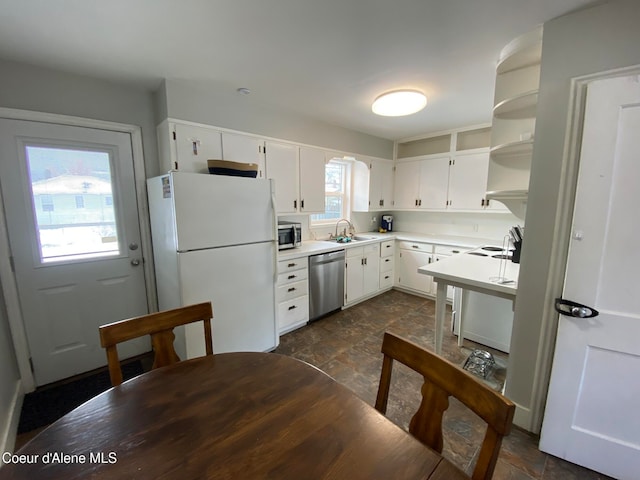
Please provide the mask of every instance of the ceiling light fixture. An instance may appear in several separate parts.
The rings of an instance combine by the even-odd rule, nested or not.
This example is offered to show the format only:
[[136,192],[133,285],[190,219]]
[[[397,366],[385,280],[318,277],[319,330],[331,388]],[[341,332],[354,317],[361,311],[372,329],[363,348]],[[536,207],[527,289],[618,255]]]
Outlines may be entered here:
[[422,92],[415,90],[397,90],[383,94],[376,98],[372,105],[372,111],[376,114],[384,116],[403,116],[415,113],[423,109],[427,103],[427,98]]

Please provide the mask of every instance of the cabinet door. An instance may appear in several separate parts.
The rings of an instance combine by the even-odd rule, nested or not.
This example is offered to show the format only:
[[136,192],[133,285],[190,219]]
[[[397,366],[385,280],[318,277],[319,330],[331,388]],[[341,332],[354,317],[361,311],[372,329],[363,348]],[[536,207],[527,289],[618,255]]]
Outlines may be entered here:
[[266,156],[267,178],[274,179],[275,183],[276,209],[278,213],[296,213],[298,209],[298,147],[293,145],[276,143],[277,142],[266,142]]
[[325,209],[325,151],[308,147],[300,147],[299,155],[300,175],[300,212],[309,213],[324,213]]
[[345,260],[345,285],[346,289],[345,300],[345,304],[350,303],[359,299],[364,295],[363,282],[363,265],[364,261],[362,256],[355,256],[351,257],[347,256]]
[[450,160],[449,157],[434,158],[420,161],[419,184],[419,208],[426,209],[437,209],[442,210],[446,209],[448,196],[449,164]]
[[418,268],[431,263],[431,253],[417,251],[401,250],[399,255],[397,268],[398,276],[398,284],[404,287],[411,288],[426,294],[430,294],[432,285],[432,277],[418,273]]
[[371,249],[365,253],[364,257],[363,274],[363,294],[366,295],[376,292],[379,287],[379,279],[380,275],[379,268],[379,244],[375,244],[376,249]]
[[393,193],[393,163],[379,160],[372,160],[370,171],[370,186],[369,193],[370,209],[388,209],[392,207]]
[[448,209],[453,210],[483,210],[483,200],[486,192],[486,188],[489,160],[489,152],[485,153],[459,155],[454,158],[450,169],[449,182],[449,204]]
[[419,196],[419,186],[420,162],[415,161],[409,162],[398,162],[396,166],[394,186],[395,198],[394,207],[398,209],[413,209],[417,207],[416,202]]
[[182,172],[208,173],[207,159],[222,159],[221,134],[219,131],[210,128],[180,124],[175,124],[176,161],[173,168]]
[[[451,286],[452,285],[447,285],[447,290],[446,297],[447,301],[453,301],[455,287]],[[434,255],[434,259],[436,262],[445,259],[449,257],[450,256],[444,255]],[[434,295],[438,294],[437,293],[437,282],[433,281],[432,284],[431,293]]]
[[265,167],[264,144],[264,140],[252,136],[222,132],[222,155],[224,160],[246,163],[258,163],[258,178],[265,179]]

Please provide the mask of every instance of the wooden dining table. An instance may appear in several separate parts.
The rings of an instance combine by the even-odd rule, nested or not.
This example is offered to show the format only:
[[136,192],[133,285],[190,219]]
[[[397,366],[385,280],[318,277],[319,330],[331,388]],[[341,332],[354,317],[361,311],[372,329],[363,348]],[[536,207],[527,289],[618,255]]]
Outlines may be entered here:
[[58,420],[9,457],[4,455],[5,466],[0,467],[0,479],[78,479],[97,478],[120,479],[385,479],[470,479],[462,471],[389,420],[349,390],[315,367],[293,358],[272,353],[224,353],[185,361],[145,373],[95,397]]

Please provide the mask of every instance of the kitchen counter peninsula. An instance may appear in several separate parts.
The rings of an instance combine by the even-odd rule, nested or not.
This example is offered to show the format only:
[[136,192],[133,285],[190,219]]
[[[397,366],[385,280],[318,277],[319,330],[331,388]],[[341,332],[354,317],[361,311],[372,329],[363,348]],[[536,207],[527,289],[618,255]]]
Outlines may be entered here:
[[[481,293],[509,299],[515,302],[520,265],[505,259],[502,264],[504,270],[500,272],[501,260],[487,256],[481,256],[471,255],[467,253],[450,257],[438,262],[423,266],[418,269],[419,273],[432,276],[437,285],[435,329],[435,353],[440,353],[442,348],[443,328],[446,309],[446,291],[448,285],[474,291]],[[464,326],[462,322],[463,315],[459,315],[460,321],[460,330],[458,338],[458,345],[462,346],[464,338]]]

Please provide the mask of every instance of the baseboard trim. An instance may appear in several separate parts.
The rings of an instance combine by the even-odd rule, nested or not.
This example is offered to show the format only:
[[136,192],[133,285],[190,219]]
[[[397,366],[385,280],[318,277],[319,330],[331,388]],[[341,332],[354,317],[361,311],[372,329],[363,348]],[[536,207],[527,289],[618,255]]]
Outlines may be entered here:
[[527,431],[535,433],[531,425],[532,418],[532,414],[530,408],[527,408],[514,402],[516,407],[516,408],[513,420],[513,424]]
[[[24,398],[24,393],[21,380],[17,380],[15,383],[14,393],[6,419],[5,427],[4,431],[0,432],[0,452],[13,452],[15,444],[22,406]],[[0,459],[0,465],[3,464],[1,457]]]

